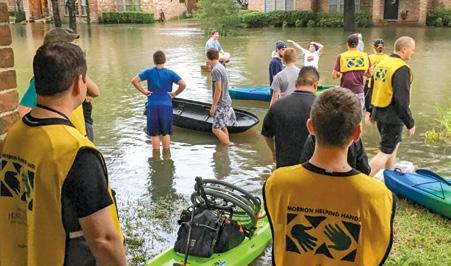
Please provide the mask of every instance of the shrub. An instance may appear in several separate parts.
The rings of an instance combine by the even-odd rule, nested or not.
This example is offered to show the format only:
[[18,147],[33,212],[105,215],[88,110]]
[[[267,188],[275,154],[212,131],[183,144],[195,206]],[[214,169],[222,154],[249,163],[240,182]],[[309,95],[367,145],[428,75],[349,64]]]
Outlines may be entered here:
[[266,13],[268,18],[268,24],[276,27],[280,27],[283,26],[283,22],[289,20],[289,16],[292,14],[289,12],[284,11],[280,10],[276,10],[278,11],[273,11]]
[[290,11],[291,13],[289,17],[290,18],[289,25],[290,26],[302,27],[306,27],[309,21],[311,20],[315,21],[317,19],[317,15],[312,12],[306,11]]
[[355,17],[356,23],[358,27],[368,27],[372,26],[372,15],[370,12],[366,11],[361,11],[357,12]]
[[322,15],[318,23],[318,26],[323,27],[343,27],[343,16],[342,14],[334,13],[326,13]]
[[148,24],[153,23],[155,22],[153,13],[144,12],[126,11],[124,12],[104,12],[102,13],[101,22],[107,24],[118,24],[116,23],[123,24]]
[[307,27],[315,27],[316,25],[316,21],[314,20],[309,20],[307,24]]
[[16,12],[14,11],[8,11],[9,17],[15,17],[16,16]]
[[435,8],[437,9],[433,9],[428,12],[426,21],[426,25],[431,26],[441,27],[442,26],[446,26],[450,27],[451,25],[451,9],[439,8]]
[[268,20],[266,14],[261,12],[247,12],[241,15],[241,20],[246,26],[251,28],[268,26]]

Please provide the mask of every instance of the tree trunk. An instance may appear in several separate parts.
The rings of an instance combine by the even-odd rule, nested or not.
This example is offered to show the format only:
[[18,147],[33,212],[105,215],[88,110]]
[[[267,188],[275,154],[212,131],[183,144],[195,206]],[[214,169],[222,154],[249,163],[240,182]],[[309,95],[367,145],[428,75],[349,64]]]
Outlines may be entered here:
[[53,20],[56,28],[57,27],[61,27],[62,26],[61,17],[60,19],[59,5],[58,0],[51,0],[52,7],[53,13]]
[[24,21],[26,19],[24,10],[23,5],[23,0],[16,0],[15,3],[15,15],[16,19],[15,22],[18,23]]
[[90,15],[90,9],[89,0],[87,0],[85,1],[86,5],[86,12],[87,24],[90,24],[91,20]]
[[75,0],[67,0],[66,4],[68,9],[69,15],[69,28],[73,30],[75,32],[77,32],[76,19],[75,8],[76,8],[75,4]]
[[355,0],[344,0],[344,31],[347,32],[355,32],[356,28],[355,19]]

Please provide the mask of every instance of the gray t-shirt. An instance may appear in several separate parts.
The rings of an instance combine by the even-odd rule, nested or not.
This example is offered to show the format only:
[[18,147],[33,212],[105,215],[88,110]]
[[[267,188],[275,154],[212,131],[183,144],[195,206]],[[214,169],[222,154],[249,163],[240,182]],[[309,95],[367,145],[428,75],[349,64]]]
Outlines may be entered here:
[[278,90],[281,94],[281,96],[285,96],[289,95],[296,90],[295,85],[295,84],[299,74],[300,69],[298,67],[294,66],[289,66],[284,69],[275,76],[273,82],[271,86],[273,90],[273,91],[277,92]]
[[213,67],[211,73],[213,84],[213,96],[214,98],[215,82],[217,81],[221,81],[222,89],[220,98],[218,102],[218,106],[221,105],[231,105],[232,102],[229,93],[229,87],[228,74],[225,68],[222,64],[218,63],[216,63]]

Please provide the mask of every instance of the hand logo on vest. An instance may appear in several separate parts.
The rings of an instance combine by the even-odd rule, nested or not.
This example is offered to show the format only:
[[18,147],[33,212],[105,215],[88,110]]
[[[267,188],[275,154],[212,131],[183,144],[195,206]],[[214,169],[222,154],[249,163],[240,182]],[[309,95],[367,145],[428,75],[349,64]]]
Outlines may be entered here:
[[309,251],[306,249],[313,250],[315,246],[316,247],[317,244],[315,243],[318,239],[306,232],[314,227],[307,227],[301,224],[296,224],[298,225],[293,226],[291,233],[293,238],[295,238],[301,246],[304,251],[307,252]]
[[364,65],[364,58],[360,57],[353,57],[351,58],[347,58],[347,66],[348,68],[357,67],[363,67]]
[[379,68],[375,74],[375,80],[378,81],[384,82],[386,81],[386,77],[387,69],[383,68]]
[[324,233],[333,243],[335,245],[328,245],[328,247],[337,250],[347,250],[351,245],[351,241],[350,237],[346,235],[346,234],[341,228],[338,224],[332,225],[328,224],[330,225],[326,225]]

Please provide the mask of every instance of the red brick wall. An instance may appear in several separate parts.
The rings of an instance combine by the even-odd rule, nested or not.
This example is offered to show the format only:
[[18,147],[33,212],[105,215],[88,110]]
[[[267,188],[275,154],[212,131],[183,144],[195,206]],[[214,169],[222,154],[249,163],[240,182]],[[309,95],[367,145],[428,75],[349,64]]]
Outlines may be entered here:
[[8,10],[7,3],[2,2],[0,5],[0,150],[3,143],[4,136],[9,128],[19,117],[17,110],[18,100],[18,94],[16,88],[17,87],[16,80],[16,73],[13,68],[14,66],[14,55],[11,47],[12,39],[9,23]]
[[[297,10],[308,11],[312,11],[312,0],[297,0],[295,2],[295,9]],[[314,1],[316,0],[313,0]]]
[[451,0],[428,0],[428,9],[436,8],[439,7],[451,8]]
[[248,3],[248,9],[250,10],[254,10],[264,12],[265,0],[249,0]]

